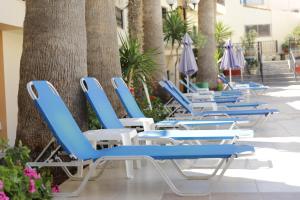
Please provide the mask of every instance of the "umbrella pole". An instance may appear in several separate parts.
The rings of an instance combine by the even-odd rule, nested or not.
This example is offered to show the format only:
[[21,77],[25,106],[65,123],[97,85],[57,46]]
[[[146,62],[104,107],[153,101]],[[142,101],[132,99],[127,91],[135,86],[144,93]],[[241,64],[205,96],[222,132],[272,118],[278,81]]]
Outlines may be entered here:
[[229,73],[230,79],[230,83],[232,83],[232,72],[230,67],[229,69]]
[[190,85],[189,76],[187,76],[186,81],[187,79],[187,84],[188,88],[187,89],[187,93],[191,92],[189,90]]
[[241,73],[241,80],[243,83],[244,78],[243,80],[243,68],[240,69]]

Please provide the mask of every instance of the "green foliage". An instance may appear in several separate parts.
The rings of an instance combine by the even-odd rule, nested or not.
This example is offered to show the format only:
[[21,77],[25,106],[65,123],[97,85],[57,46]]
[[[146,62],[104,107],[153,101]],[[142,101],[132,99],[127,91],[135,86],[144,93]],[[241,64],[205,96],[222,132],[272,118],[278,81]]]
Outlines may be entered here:
[[88,107],[88,126],[89,130],[97,130],[102,128],[101,124],[100,124],[98,119],[97,118],[95,113],[91,107],[90,105],[86,106]]
[[30,160],[30,156],[29,155],[30,151],[28,147],[22,145],[21,141],[19,144],[20,145],[11,148],[7,148],[5,151],[6,156],[5,157],[5,161],[8,166],[18,165],[19,166],[25,166],[26,163]]
[[139,105],[146,117],[151,118],[153,118],[155,122],[157,122],[163,120],[167,117],[169,113],[168,112],[165,108],[163,103],[162,102],[159,98],[154,96],[150,96],[150,97],[152,104],[153,109],[151,110],[149,107],[147,102],[145,98],[139,101],[138,102]]
[[247,65],[249,69],[254,69],[258,68],[258,60],[254,58],[245,58],[246,62]]
[[195,47],[198,48],[203,48],[206,42],[206,37],[201,33],[197,31],[197,27],[195,26],[192,27],[190,22],[185,20],[182,18],[179,10],[176,10],[169,12],[166,17],[163,24],[164,39],[169,45],[170,43],[173,49],[176,43],[179,47],[181,45],[183,37],[187,32],[190,35]]
[[175,11],[168,12],[164,21],[163,25],[164,39],[167,43],[171,43],[171,46],[174,47],[176,43],[180,45],[183,37],[185,34],[186,33],[190,31],[190,26],[188,22],[182,19],[182,18],[179,11],[177,10],[173,10]]
[[299,25],[295,27],[292,33],[292,37],[297,40],[300,39],[300,25]]
[[8,147],[8,141],[6,139],[2,138],[0,138],[0,153],[5,151]]
[[215,55],[215,59],[217,64],[219,63],[224,53],[224,47],[223,47],[226,41],[227,40],[231,37],[233,32],[232,31],[230,27],[221,22],[218,22],[215,27],[215,37],[217,45],[217,49]]
[[247,50],[252,49],[254,48],[254,44],[256,40],[257,36],[257,32],[254,30],[250,30],[249,32],[245,34],[245,36],[241,38],[243,48],[247,51]]
[[197,27],[195,26],[193,26],[192,31],[191,30],[190,34],[192,41],[193,39],[194,45],[197,49],[200,49],[204,47],[207,41],[207,39],[202,33],[197,31]]
[[220,45],[222,48],[226,40],[230,39],[230,36],[231,38],[233,32],[230,27],[226,25],[222,22],[217,22],[215,29],[215,35],[216,41],[219,47]]
[[1,148],[4,147],[2,150],[5,154],[5,156],[1,163],[0,170],[0,192],[2,197],[6,197],[12,200],[30,200],[28,199],[38,200],[51,199],[51,185],[52,179],[50,173],[45,171],[40,174],[35,170],[27,167],[25,165],[29,160],[29,156],[30,150],[24,146],[20,143],[17,147],[8,147],[7,143],[5,144],[4,140],[0,140]]
[[130,87],[133,87],[133,83],[134,84],[141,81],[142,80],[150,81],[152,79],[153,73],[157,68],[157,64],[153,59],[153,55],[155,55],[155,50],[150,50],[143,52],[142,53],[140,45],[138,41],[139,40],[133,39],[127,36],[126,38],[120,36],[121,42],[121,46],[119,50],[120,54],[120,59],[123,76],[124,79]]

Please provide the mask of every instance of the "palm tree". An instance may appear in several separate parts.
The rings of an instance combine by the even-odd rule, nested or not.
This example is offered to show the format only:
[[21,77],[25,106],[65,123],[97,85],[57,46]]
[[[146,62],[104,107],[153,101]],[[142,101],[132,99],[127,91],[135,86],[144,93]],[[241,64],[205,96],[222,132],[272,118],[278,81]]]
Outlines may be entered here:
[[205,36],[207,40],[203,48],[198,50],[198,64],[199,70],[197,74],[197,81],[205,82],[209,83],[211,87],[216,87],[216,82],[218,70],[216,64],[215,58],[216,46],[215,32],[216,16],[216,0],[201,0],[198,7],[198,19],[199,31]]
[[129,37],[132,39],[136,39],[140,46],[141,51],[143,48],[143,41],[144,37],[143,28],[143,0],[129,0],[128,3],[128,25]]
[[122,114],[122,108],[118,99],[117,95],[115,93],[111,83],[111,78],[115,76],[121,76],[122,72],[121,71],[118,43],[117,29],[117,25],[115,11],[115,6],[114,1],[110,0],[86,0],[86,18],[87,40],[87,54],[88,74],[98,79],[106,92],[113,106],[118,114]]
[[158,53],[152,56],[157,65],[157,69],[154,75],[154,91],[156,96],[164,97],[164,93],[158,85],[158,81],[162,80],[166,75],[166,66],[164,50],[164,44],[162,16],[161,4],[161,0],[143,0],[143,7],[144,15],[143,19],[144,29],[144,50],[154,50]]
[[51,135],[48,128],[44,124],[26,90],[26,84],[32,80],[47,80],[54,84],[79,124],[84,130],[87,126],[86,121],[86,111],[84,98],[79,83],[79,78],[87,75],[86,54],[86,38],[84,0],[26,0],[26,13],[24,25],[24,31],[23,50],[20,67],[20,77],[18,99],[18,106],[19,110],[18,114],[17,143],[21,140],[23,144],[27,145],[32,151],[32,156],[36,157],[51,139]]

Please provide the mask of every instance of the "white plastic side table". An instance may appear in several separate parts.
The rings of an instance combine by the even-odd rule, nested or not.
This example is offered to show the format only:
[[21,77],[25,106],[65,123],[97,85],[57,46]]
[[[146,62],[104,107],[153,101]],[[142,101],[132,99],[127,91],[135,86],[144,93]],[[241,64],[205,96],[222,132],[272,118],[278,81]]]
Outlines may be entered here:
[[[119,141],[124,145],[138,145],[137,136],[137,131],[134,129],[102,129],[98,130],[93,130],[85,132],[83,133],[92,144],[95,149],[96,149],[97,143],[101,141],[106,140],[110,141],[111,140],[115,141]],[[126,173],[128,178],[133,178],[133,161],[125,161]]]

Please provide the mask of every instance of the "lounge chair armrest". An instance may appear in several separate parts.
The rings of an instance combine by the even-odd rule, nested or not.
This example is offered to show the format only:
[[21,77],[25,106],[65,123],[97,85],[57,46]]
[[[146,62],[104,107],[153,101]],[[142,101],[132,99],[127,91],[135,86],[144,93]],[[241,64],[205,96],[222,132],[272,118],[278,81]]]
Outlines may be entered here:
[[124,118],[120,119],[121,123],[126,127],[143,127],[145,131],[146,130],[153,130],[155,125],[154,126],[154,122],[153,118]]
[[123,129],[105,129],[93,130],[87,131],[83,133],[86,137],[91,143],[94,147],[95,149],[96,147],[98,142],[103,141],[121,141],[125,140],[129,142],[132,139],[136,137],[137,137],[137,133],[136,129],[129,129],[125,128]]
[[217,106],[216,103],[210,102],[198,102],[196,103],[192,103],[192,109],[195,110],[203,110],[205,108],[215,108],[216,110]]

